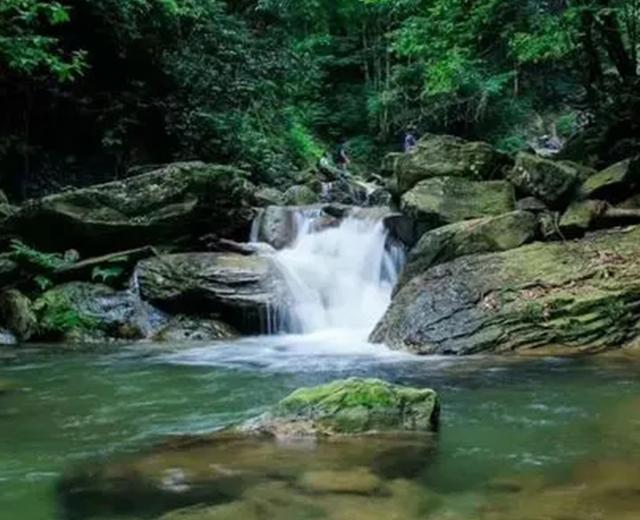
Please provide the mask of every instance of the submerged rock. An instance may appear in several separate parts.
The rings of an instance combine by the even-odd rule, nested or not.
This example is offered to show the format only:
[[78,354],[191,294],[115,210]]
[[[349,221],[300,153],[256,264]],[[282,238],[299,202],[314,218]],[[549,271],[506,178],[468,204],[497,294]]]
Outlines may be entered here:
[[203,235],[209,230],[215,230],[219,235],[230,236],[248,231],[253,212],[250,209],[254,190],[248,183],[244,172],[231,167],[194,162],[173,164],[157,170],[120,181],[64,192],[26,203],[9,222],[10,229],[38,248],[60,251],[75,247],[83,253],[98,254],[163,242],[177,238]]
[[391,154],[385,158],[383,169],[397,177],[399,190],[401,194],[413,188],[418,182],[435,177],[460,177],[476,180],[483,180],[494,179],[503,177],[503,170],[509,163],[508,157],[498,152],[489,144],[482,142],[470,142],[456,137],[445,135],[427,135],[421,139],[413,152],[404,154]]
[[239,427],[240,431],[266,432],[277,437],[317,435],[358,435],[385,432],[416,431],[432,431],[438,428],[439,404],[437,394],[431,389],[416,389],[394,385],[380,380],[352,378],[313,388],[301,388],[277,404],[272,411]]
[[255,255],[251,256],[229,253],[186,253],[158,256],[140,262],[136,269],[136,277],[142,299],[170,312],[195,316],[214,315],[241,331],[249,333],[263,332],[269,312],[285,303],[287,297],[285,285],[278,271],[268,258]]
[[567,203],[581,179],[585,176],[584,168],[572,163],[549,160],[535,155],[524,153],[518,153],[515,166],[507,176],[509,180],[521,193],[538,198],[552,208],[557,208]]
[[[248,518],[263,518],[268,510],[274,519],[291,512],[291,518],[313,518],[314,512],[335,511],[337,496],[341,500],[354,499],[340,506],[344,520],[354,518],[355,511],[365,505],[360,499],[371,500],[379,496],[378,508],[388,513],[392,508],[381,498],[393,496],[416,508],[417,502],[408,500],[417,488],[403,479],[413,477],[426,466],[433,449],[433,437],[424,433],[433,429],[437,415],[437,397],[434,391],[400,387],[376,380],[351,379],[295,392],[275,406],[272,416],[297,425],[289,429],[287,443],[255,425],[274,425],[265,417],[207,437],[183,438],[165,443],[143,453],[101,463],[92,462],[67,471],[57,487],[62,505],[69,518],[84,518],[114,514],[154,517],[169,511],[164,519]],[[309,502],[324,496],[333,497],[329,502],[318,503]],[[318,433],[341,433],[328,441]],[[304,423],[316,425],[314,429],[300,426]],[[300,438],[299,433],[312,435]],[[368,434],[366,440],[358,436]]]
[[0,296],[0,319],[3,325],[21,342],[27,341],[36,334],[38,326],[36,317],[31,300],[19,291],[14,289],[3,292]]
[[640,265],[637,261],[640,250],[640,225],[628,229],[596,234],[578,241],[563,243],[538,243],[505,252],[466,257],[429,269],[413,278],[397,294],[388,311],[371,336],[371,341],[422,354],[468,354],[485,351],[501,352],[532,349],[546,345],[556,345],[568,353],[596,351],[621,346],[640,335],[637,325],[640,318]]
[[402,197],[401,204],[402,211],[417,222],[418,228],[422,232],[459,221],[473,219],[506,213],[514,210],[515,198],[513,187],[507,181],[488,181],[480,182],[454,177],[439,177],[420,182]]
[[407,264],[402,273],[399,286],[403,285],[416,275],[435,265],[453,260],[459,257],[474,254],[504,251],[514,249],[534,240],[538,225],[537,217],[532,213],[520,211],[497,216],[459,222],[430,231],[424,234],[407,258]]

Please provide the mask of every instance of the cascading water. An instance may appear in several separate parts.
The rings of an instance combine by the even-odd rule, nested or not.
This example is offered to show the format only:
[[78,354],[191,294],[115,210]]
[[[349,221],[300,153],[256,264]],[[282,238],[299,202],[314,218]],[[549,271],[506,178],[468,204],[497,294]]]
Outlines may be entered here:
[[273,254],[273,260],[280,270],[288,286],[291,301],[280,329],[287,332],[309,334],[330,332],[362,341],[366,338],[386,310],[390,302],[392,290],[404,259],[404,252],[400,246],[392,244],[381,220],[355,216],[347,216],[337,226],[323,227],[326,222],[320,210],[300,210],[294,219],[295,239],[290,246]]

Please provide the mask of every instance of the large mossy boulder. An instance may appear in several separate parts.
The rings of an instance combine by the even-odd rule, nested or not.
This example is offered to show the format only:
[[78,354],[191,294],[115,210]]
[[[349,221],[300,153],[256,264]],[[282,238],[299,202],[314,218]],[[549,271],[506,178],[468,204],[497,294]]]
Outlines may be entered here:
[[38,328],[36,315],[33,310],[33,305],[30,299],[19,291],[14,289],[10,289],[0,294],[0,320],[3,326],[7,329],[21,342],[27,341],[36,334]]
[[552,208],[558,208],[566,205],[574,193],[577,186],[581,180],[591,172],[578,165],[567,162],[555,161],[526,153],[518,153],[515,166],[506,176],[521,194],[538,198]]
[[138,263],[135,274],[142,299],[172,313],[199,316],[216,316],[243,332],[249,333],[264,332],[269,313],[286,302],[286,286],[278,271],[269,258],[256,255],[248,256],[231,253],[186,253],[157,256]]
[[392,154],[386,157],[382,167],[387,173],[394,174],[397,178],[399,192],[403,193],[413,188],[418,182],[435,177],[460,177],[475,180],[489,180],[503,177],[503,170],[509,163],[508,157],[498,152],[489,144],[482,142],[470,142],[456,137],[445,135],[433,135],[429,134],[422,138],[414,151],[404,154]]
[[148,338],[166,322],[166,317],[161,313],[142,301],[132,291],[117,291],[105,285],[85,282],[70,282],[50,289],[34,302],[34,308],[38,317],[38,336],[43,339],[82,343],[99,342],[116,339],[125,340],[135,340]]
[[284,193],[284,204],[290,206],[301,206],[312,205],[320,202],[320,196],[312,189],[306,185],[294,185]]
[[401,202],[402,212],[413,219],[417,224],[418,232],[423,232],[460,221],[498,215],[513,211],[515,207],[515,196],[513,187],[507,181],[472,181],[467,179],[454,177],[438,177],[420,182],[412,189],[403,195]]
[[75,248],[84,253],[100,254],[188,237],[203,235],[212,229],[220,236],[247,235],[252,217],[253,190],[243,171],[230,167],[193,162],[172,164],[157,170],[120,181],[64,192],[26,203],[8,223],[10,229],[36,247],[51,251]]
[[619,203],[629,198],[629,196],[640,191],[640,157],[636,157],[615,164],[607,168],[588,177],[582,185],[580,192],[583,197],[591,199],[605,200],[612,203]]
[[567,353],[590,352],[619,347],[639,336],[640,302],[640,225],[623,230],[597,233],[580,240],[563,243],[538,243],[505,252],[465,257],[429,269],[414,277],[396,295],[388,311],[371,336],[372,341],[420,354],[450,354],[461,355],[482,352],[507,352],[553,345]]
[[432,230],[424,234],[417,244],[409,253],[399,286],[403,285],[416,275],[435,265],[447,262],[466,255],[503,251],[514,249],[534,240],[537,231],[538,223],[536,216],[532,213],[523,211],[517,211],[497,216],[459,222]]
[[433,431],[437,429],[439,413],[438,395],[432,389],[419,389],[400,386],[374,379],[351,378],[316,387],[299,389],[281,401],[268,413],[240,427],[240,431],[252,431],[264,433],[279,437],[343,435],[358,435],[388,432]]

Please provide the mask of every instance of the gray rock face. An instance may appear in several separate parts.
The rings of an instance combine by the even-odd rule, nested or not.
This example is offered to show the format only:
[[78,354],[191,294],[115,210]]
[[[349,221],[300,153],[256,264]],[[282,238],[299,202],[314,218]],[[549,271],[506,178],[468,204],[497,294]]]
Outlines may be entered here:
[[538,198],[552,208],[560,207],[568,201],[582,177],[584,173],[582,168],[571,163],[554,161],[525,153],[519,153],[516,159],[515,167],[508,173],[507,178],[521,193]]
[[250,333],[263,332],[268,311],[286,302],[286,289],[280,275],[268,258],[227,253],[184,253],[186,254],[165,255],[145,260],[137,265],[136,274],[141,296],[146,301],[170,312],[192,315],[214,315],[243,332]]
[[413,152],[405,154],[391,154],[384,161],[383,168],[388,173],[393,174],[397,177],[399,190],[401,194],[414,187],[418,182],[435,177],[460,177],[475,180],[483,180],[494,179],[503,177],[503,170],[509,163],[509,159],[485,142],[470,142],[452,136],[442,135],[426,135],[419,142],[417,147]]
[[245,173],[234,168],[195,162],[173,164],[158,170],[123,180],[57,194],[27,203],[6,224],[29,243],[41,249],[62,251],[71,248],[79,249],[83,254],[98,254],[147,245],[214,230],[221,236],[232,236],[240,232],[247,234],[253,213],[250,209],[254,190],[247,181]]
[[453,177],[439,177],[420,182],[411,190],[403,195],[401,202],[401,208],[404,213],[416,221],[419,233],[445,225],[460,221],[501,214],[513,211],[515,204],[515,196],[513,187],[507,181],[471,181],[466,179]]
[[474,254],[504,251],[517,248],[535,239],[538,223],[534,214],[522,211],[517,211],[498,216],[459,222],[425,233],[418,243],[409,254],[399,285],[400,287],[417,275],[438,264],[447,262],[463,256]]
[[371,336],[372,341],[396,348],[423,354],[433,353],[462,355],[485,351],[499,352],[537,348],[553,345],[565,353],[590,352],[622,346],[640,336],[637,325],[640,318],[640,264],[636,261],[640,254],[640,225],[626,230],[599,233],[575,242],[532,244],[505,252],[464,257],[429,269],[414,277],[396,295],[390,308]]
[[255,192],[255,196],[256,204],[260,207],[265,207],[274,205],[277,206],[281,206],[285,204],[285,195],[279,190],[275,188],[268,187],[264,187],[259,189]]

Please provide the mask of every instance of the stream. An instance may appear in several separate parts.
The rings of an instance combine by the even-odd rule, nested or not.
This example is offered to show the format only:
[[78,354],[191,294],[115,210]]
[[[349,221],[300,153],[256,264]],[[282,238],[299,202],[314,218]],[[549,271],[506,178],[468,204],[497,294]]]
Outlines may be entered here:
[[[343,496],[296,495],[304,509],[270,511],[267,516],[275,520],[337,519],[528,520],[631,520],[640,508],[639,478],[640,446],[640,362],[620,357],[578,359],[495,357],[448,358],[412,356],[367,343],[367,336],[387,307],[402,260],[401,252],[388,246],[386,234],[379,223],[347,219],[338,227],[319,229],[303,218],[293,246],[274,254],[294,298],[290,307],[269,318],[280,334],[215,343],[180,345],[135,344],[118,347],[47,345],[0,351],[0,381],[10,381],[17,390],[0,396],[0,510],[3,518],[14,520],[65,519],[55,487],[65,469],[86,461],[131,453],[173,436],[208,433],[261,413],[295,389],[353,376],[374,377],[400,384],[434,388],[442,398],[441,428],[429,457],[405,480],[388,480],[388,490],[403,487],[410,500],[393,491],[387,496],[348,499]],[[222,512],[188,519],[264,518]],[[409,510],[411,500],[428,497],[428,504]],[[265,456],[265,483],[268,479],[269,459]],[[111,518],[118,520],[134,518],[123,514]]]

